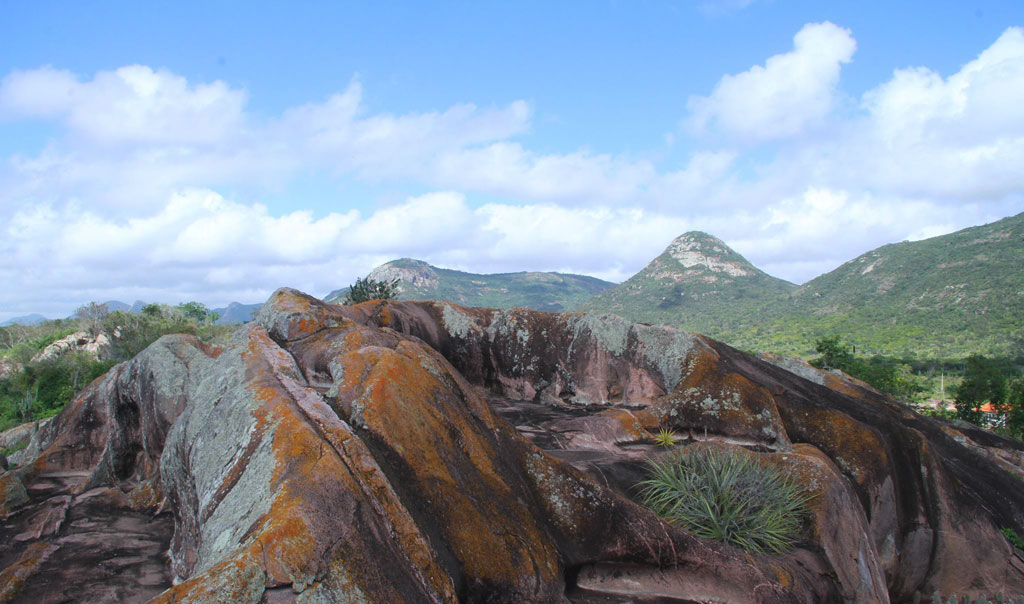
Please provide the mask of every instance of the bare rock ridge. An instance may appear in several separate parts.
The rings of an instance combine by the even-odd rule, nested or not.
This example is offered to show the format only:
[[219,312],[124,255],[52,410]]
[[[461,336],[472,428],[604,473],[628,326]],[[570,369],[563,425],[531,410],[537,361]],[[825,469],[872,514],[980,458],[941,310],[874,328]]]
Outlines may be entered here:
[[[960,431],[916,415],[860,384],[780,360],[755,358],[705,338],[667,328],[629,323],[613,316],[470,308],[434,302],[389,302],[340,307],[282,288],[224,348],[212,348],[189,336],[167,336],[92,384],[34,438],[0,479],[0,601],[301,602],[866,602],[908,601],[915,591],[971,594],[1024,593],[1024,567],[998,530],[1007,526],[1024,534],[1024,457],[1020,445],[981,431]],[[665,454],[651,445],[650,432],[669,427],[701,446],[740,447],[768,463],[787,466],[815,496],[810,524],[799,547],[785,556],[757,556],[700,539],[663,522],[630,499],[645,458]]]

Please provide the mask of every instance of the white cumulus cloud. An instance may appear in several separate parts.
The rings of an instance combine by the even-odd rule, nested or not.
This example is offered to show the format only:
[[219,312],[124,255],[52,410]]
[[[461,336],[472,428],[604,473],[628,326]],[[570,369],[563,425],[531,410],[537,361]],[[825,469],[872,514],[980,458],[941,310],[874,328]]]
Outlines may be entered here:
[[742,73],[723,76],[709,96],[691,96],[687,104],[690,113],[687,124],[698,133],[719,133],[741,142],[758,142],[789,137],[800,134],[809,126],[821,123],[829,114],[835,105],[841,65],[850,61],[856,48],[856,43],[850,31],[829,22],[806,25],[794,36],[794,50],[767,58],[764,65],[756,65]]
[[38,70],[13,72],[0,81],[0,117],[10,119],[22,116],[60,118],[75,133],[101,144],[135,143],[208,144],[219,142],[236,133],[243,127],[243,109],[247,99],[244,91],[231,89],[222,81],[192,86],[182,77],[164,70],[155,71],[144,65],[129,65],[116,70],[98,72],[91,81],[81,82],[70,72],[44,68]]
[[[691,97],[686,122],[699,136],[674,142],[674,161],[659,159],[659,150],[629,154],[590,149],[585,140],[555,151],[531,148],[533,106],[518,99],[494,107],[463,103],[396,114],[367,109],[358,80],[336,94],[265,117],[248,111],[246,91],[225,82],[191,82],[169,71],[134,65],[83,77],[52,67],[10,72],[0,82],[0,123],[47,119],[58,126],[54,139],[40,151],[0,157],[0,283],[0,317],[39,311],[56,317],[87,300],[258,301],[283,284],[323,295],[395,257],[409,256],[468,271],[562,270],[621,280],[640,269],[682,231],[701,230],[716,234],[771,274],[800,283],[884,243],[935,235],[1024,211],[1024,29],[1011,28],[948,75],[925,66],[899,68],[856,100],[842,92],[842,68],[857,48],[851,31],[830,23],[811,23],[796,34],[792,51],[770,57],[751,57],[751,69],[723,77],[708,95]],[[290,185],[312,173],[368,188],[397,181],[403,192],[381,195],[392,202],[361,213],[352,199],[339,198],[335,210],[314,212],[299,199],[285,212],[247,201],[288,194]]]

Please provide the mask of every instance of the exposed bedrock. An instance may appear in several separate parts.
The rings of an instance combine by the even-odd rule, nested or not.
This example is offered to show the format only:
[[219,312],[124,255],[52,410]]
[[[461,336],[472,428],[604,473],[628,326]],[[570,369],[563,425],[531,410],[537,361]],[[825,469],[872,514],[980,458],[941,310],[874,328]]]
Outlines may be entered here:
[[808,484],[822,489],[816,503],[814,530],[809,542],[835,573],[842,598],[877,598],[878,581],[895,602],[910,599],[915,591],[969,594],[1024,593],[1024,566],[998,530],[1010,527],[1021,533],[1024,516],[1024,457],[1020,443],[978,429],[956,428],[916,414],[860,382],[821,371],[800,362],[748,355],[709,339],[664,327],[632,324],[613,315],[549,314],[522,309],[502,310],[463,308],[445,302],[374,302],[343,310],[349,317],[419,337],[441,353],[469,379],[503,395],[557,405],[613,403],[617,408],[584,418],[561,421],[559,440],[589,444],[600,449],[641,441],[645,433],[667,426],[694,440],[712,438],[783,456],[819,479]]
[[[61,415],[39,430],[20,458],[24,462],[1,476],[0,601],[63,601],[70,589],[128,602],[593,602],[610,600],[701,602],[879,602],[908,600],[915,592],[1024,593],[1024,568],[999,532],[1005,526],[1024,534],[1021,447],[981,431],[960,430],[917,416],[863,385],[802,366],[783,368],[707,339],[668,328],[631,324],[612,316],[466,308],[431,302],[388,302],[340,308],[284,288],[221,350],[187,336],[167,336],[92,384]],[[630,499],[646,458],[665,454],[651,445],[651,432],[671,427],[682,440],[715,441],[693,446],[743,446],[763,462],[787,468],[814,494],[810,524],[798,549],[782,556],[757,556],[695,537],[658,519]],[[93,558],[120,560],[116,582],[99,576],[104,564],[81,565],[54,589],[46,574],[84,555],[83,542]],[[132,532],[134,546],[116,538],[118,525]],[[154,544],[168,551],[166,561],[153,557]]]

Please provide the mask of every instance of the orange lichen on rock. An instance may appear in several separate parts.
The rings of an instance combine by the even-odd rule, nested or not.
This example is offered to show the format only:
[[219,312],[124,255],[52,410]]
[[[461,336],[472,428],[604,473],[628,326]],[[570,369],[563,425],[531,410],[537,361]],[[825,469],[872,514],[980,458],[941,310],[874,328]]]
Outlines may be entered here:
[[203,572],[167,590],[151,600],[148,604],[221,604],[248,603],[255,604],[260,602],[267,585],[265,573],[258,560],[251,550],[245,550],[207,569]]
[[[308,387],[293,358],[275,344],[260,327],[249,328],[249,338],[238,356],[226,355],[227,362],[240,358],[246,387],[237,400],[254,404],[248,416],[235,414],[233,421],[249,417],[250,427],[243,430],[250,442],[221,470],[222,482],[199,511],[199,521],[207,519],[230,499],[236,490],[270,489],[259,504],[268,506],[242,534],[209,536],[226,543],[200,546],[215,557],[199,561],[210,564],[166,594],[167,602],[183,596],[192,601],[259,601],[265,589],[289,586],[295,594],[309,592],[314,601],[348,597],[391,602],[455,602],[454,583],[437,562],[437,558],[368,451],[318,393]],[[232,407],[224,402],[213,410],[229,411]],[[258,456],[268,443],[270,459]]]
[[700,431],[762,443],[776,449],[788,449],[791,445],[771,393],[746,377],[723,368],[719,356],[713,353],[702,351],[688,361],[689,372],[671,393],[659,400],[654,407],[660,415],[663,424],[686,430]]
[[886,448],[879,434],[873,429],[838,411],[818,408],[807,410],[801,420],[804,430],[812,435],[817,447],[826,453],[843,471],[854,479],[860,486],[866,486],[880,473],[886,472],[889,467],[889,460]]
[[467,409],[466,399],[476,398],[474,406],[490,416],[485,403],[473,392],[456,388],[454,379],[445,379],[449,365],[417,344],[403,342],[394,350],[384,349],[365,382],[365,391],[355,404],[361,407],[360,425],[396,454],[412,485],[426,501],[469,581],[523,590],[522,597],[537,597],[528,589],[531,584],[544,591],[559,583],[557,553],[504,475],[494,442],[485,437],[476,418]]
[[638,442],[648,438],[652,431],[657,431],[660,425],[657,417],[647,410],[612,409],[601,413],[607,415],[617,423],[626,438],[619,438],[620,442]]
[[150,511],[158,509],[163,499],[163,494],[159,486],[155,486],[150,480],[145,480],[136,485],[127,495],[127,502],[132,509],[137,511],[144,510]]

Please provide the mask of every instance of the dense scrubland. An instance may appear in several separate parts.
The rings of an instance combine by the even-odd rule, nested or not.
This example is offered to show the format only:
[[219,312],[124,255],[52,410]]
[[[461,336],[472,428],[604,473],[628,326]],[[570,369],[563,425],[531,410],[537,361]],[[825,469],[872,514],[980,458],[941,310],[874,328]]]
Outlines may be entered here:
[[[117,363],[130,359],[162,335],[173,333],[189,333],[208,341],[221,341],[238,327],[233,325],[215,325],[217,315],[198,302],[187,302],[175,306],[156,304],[146,305],[139,314],[122,311],[109,312],[103,304],[91,303],[80,307],[74,317],[43,322],[34,326],[12,325],[0,327],[0,431],[22,423],[56,415],[78,392]],[[75,333],[94,345],[95,350],[87,350],[69,346],[50,354],[43,354],[47,347]]]

